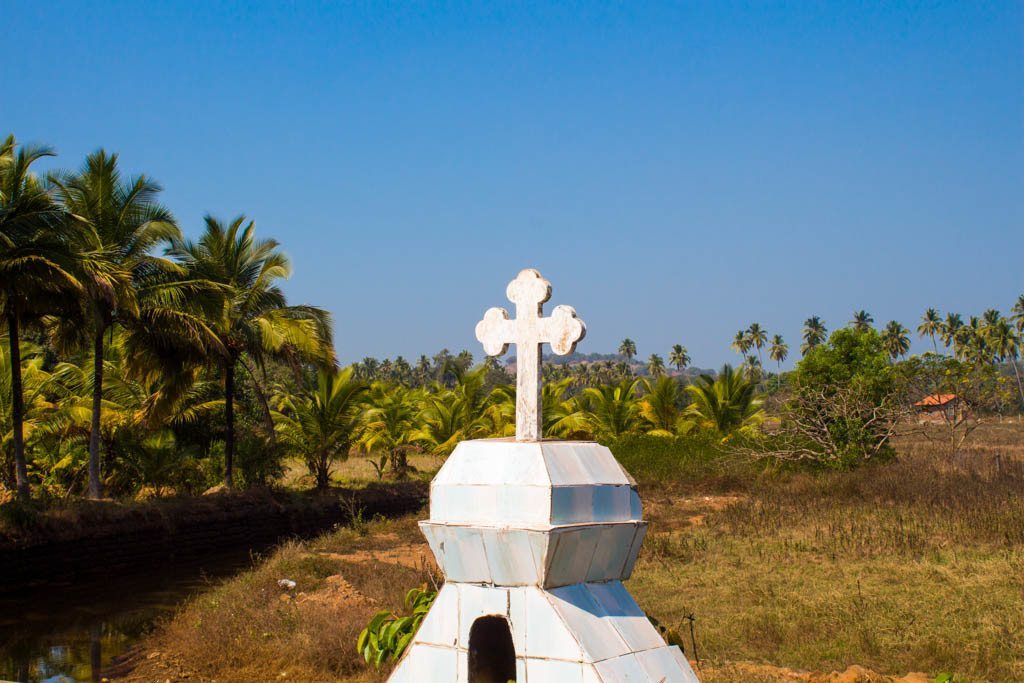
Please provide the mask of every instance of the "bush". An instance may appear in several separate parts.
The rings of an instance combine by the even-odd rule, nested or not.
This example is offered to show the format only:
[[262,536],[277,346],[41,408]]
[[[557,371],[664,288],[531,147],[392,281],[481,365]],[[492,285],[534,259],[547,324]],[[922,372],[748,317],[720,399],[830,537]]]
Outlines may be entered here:
[[691,435],[670,437],[647,435],[630,435],[611,440],[607,444],[622,466],[638,481],[653,482],[694,481],[724,475],[728,468],[724,458],[728,453],[727,447],[722,445],[713,433],[701,431]]
[[861,331],[846,328],[835,331],[827,343],[811,349],[798,364],[792,376],[792,395],[784,407],[774,455],[782,458],[815,460],[826,465],[842,469],[853,467],[869,460],[887,460],[895,454],[890,442],[903,413],[896,377],[878,333],[873,330]]

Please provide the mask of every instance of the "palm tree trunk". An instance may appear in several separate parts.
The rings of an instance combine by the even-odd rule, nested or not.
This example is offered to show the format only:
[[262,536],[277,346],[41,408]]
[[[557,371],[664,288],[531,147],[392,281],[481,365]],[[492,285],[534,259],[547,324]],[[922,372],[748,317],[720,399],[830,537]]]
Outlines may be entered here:
[[228,490],[233,488],[233,466],[235,443],[234,420],[234,387],[235,361],[232,357],[225,366],[225,415],[226,427],[225,450],[225,486]]
[[89,480],[88,491],[88,497],[92,499],[98,499],[102,497],[102,486],[100,478],[100,424],[103,382],[103,355],[104,343],[103,339],[105,330],[103,325],[97,325],[94,338],[94,358],[92,407],[90,431],[88,471]]
[[316,488],[319,490],[324,490],[328,488],[329,484],[329,465],[330,461],[328,457],[322,454],[318,454],[316,457]]
[[[253,369],[249,364],[242,360],[241,362],[243,366],[253,382],[254,389],[260,404],[264,426],[267,433],[267,438],[271,448],[276,448],[277,442],[273,419],[268,399],[261,383],[257,377]],[[264,372],[264,380],[267,379]]]
[[1021,407],[1024,407],[1024,385],[1022,385],[1022,381],[1018,366],[1016,357],[1011,356],[1010,360],[1014,370],[1018,387],[1019,394],[1021,398],[1021,403],[1018,407],[1018,413]]
[[18,316],[9,298],[7,309],[7,318],[10,350],[12,405],[12,415],[13,441],[17,491],[19,499],[26,500],[30,497],[30,491],[25,458],[23,429],[24,411]]

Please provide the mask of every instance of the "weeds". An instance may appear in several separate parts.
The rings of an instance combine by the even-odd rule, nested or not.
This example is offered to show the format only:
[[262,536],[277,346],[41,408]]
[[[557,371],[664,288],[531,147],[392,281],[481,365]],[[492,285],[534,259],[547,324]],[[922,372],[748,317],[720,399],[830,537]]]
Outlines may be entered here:
[[[954,461],[936,454],[928,442],[903,442],[903,454],[897,462],[845,472],[778,472],[751,480],[742,496],[682,499],[685,488],[673,499],[668,489],[649,499],[650,530],[630,587],[639,601],[664,623],[677,623],[688,614],[696,615],[696,642],[704,658],[713,662],[762,661],[803,669],[841,669],[854,662],[882,671],[957,671],[956,681],[1024,681],[1024,496],[1024,439],[1003,429]],[[758,680],[753,674],[739,678],[727,676],[710,680]]]

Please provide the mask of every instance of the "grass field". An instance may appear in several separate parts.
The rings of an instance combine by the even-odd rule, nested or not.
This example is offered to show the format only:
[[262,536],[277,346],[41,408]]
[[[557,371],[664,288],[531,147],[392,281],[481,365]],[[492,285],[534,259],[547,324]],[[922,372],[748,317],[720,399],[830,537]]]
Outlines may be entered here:
[[[919,435],[901,440],[899,461],[848,472],[774,472],[759,474],[702,461],[681,464],[686,480],[640,485],[651,530],[629,587],[643,607],[663,623],[679,628],[689,657],[699,656],[699,673],[706,682],[807,680],[763,665],[825,672],[857,664],[888,674],[950,672],[963,681],[1024,681],[1024,429],[1015,422],[980,429],[967,450],[951,461],[939,445]],[[307,543],[287,544],[253,569],[192,600],[138,651],[132,680],[375,680],[382,677],[366,670],[354,651],[355,636],[372,614],[383,607],[398,609],[405,589],[438,578],[412,518],[339,531]],[[298,581],[294,593],[277,587],[279,577]]]
[[724,500],[710,497],[703,512],[675,505],[670,489],[647,496],[647,513],[653,526],[630,587],[640,603],[662,622],[681,625],[686,615],[695,615],[697,653],[714,665],[740,659],[806,669],[842,669],[854,662],[884,672],[953,672],[968,680],[1024,681],[1024,468],[1020,460],[1006,459],[997,468],[990,454],[969,454],[952,465],[920,452],[923,448],[895,463],[848,473],[796,475],[762,483],[742,497]]
[[[368,457],[351,456],[347,460],[337,463],[332,471],[331,484],[339,486],[349,486],[380,479]],[[284,462],[284,475],[278,484],[285,488],[303,490],[309,489],[315,485],[315,479],[309,472],[304,462],[296,459],[289,459]],[[424,453],[410,453],[407,460],[412,470],[412,477],[429,478],[443,463],[442,457]]]

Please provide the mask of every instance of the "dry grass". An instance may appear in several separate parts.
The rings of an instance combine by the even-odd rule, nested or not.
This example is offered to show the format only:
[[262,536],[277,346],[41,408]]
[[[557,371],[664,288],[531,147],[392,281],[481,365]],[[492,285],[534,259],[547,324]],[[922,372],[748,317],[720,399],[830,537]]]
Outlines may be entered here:
[[[125,681],[173,680],[247,682],[259,680],[328,681],[384,680],[367,669],[354,650],[355,638],[373,614],[380,609],[400,609],[406,589],[436,579],[436,571],[424,555],[392,562],[366,560],[375,550],[421,539],[412,518],[391,522],[372,522],[364,535],[346,528],[307,543],[288,542],[248,572],[215,587],[186,604],[174,619],[162,625],[144,647],[133,655],[137,662]],[[293,591],[282,589],[277,581],[285,577],[298,583]]]
[[653,526],[630,587],[642,605],[652,606],[653,615],[667,623],[680,623],[687,614],[695,615],[698,653],[712,663],[745,660],[809,669],[843,669],[854,662],[885,672],[954,672],[969,680],[1024,681],[1024,460],[1020,456],[1024,433],[1016,426],[1000,425],[953,462],[935,457],[927,440],[902,444],[911,450],[896,463],[847,473],[793,475],[758,483],[747,496],[721,505],[707,505],[702,515],[700,497],[677,506],[654,505],[649,511]]
[[[375,470],[366,457],[353,456],[344,461],[337,463],[332,471],[331,484],[339,486],[351,486],[379,480]],[[289,489],[306,490],[315,487],[315,479],[309,472],[304,462],[297,459],[289,459],[284,462],[284,473],[278,484]],[[411,453],[408,457],[409,464],[413,469],[413,477],[429,480],[444,463],[444,458],[426,453]]]
[[[842,671],[854,663],[891,674],[956,672],[965,681],[1021,681],[1024,671],[1024,427],[1004,423],[979,430],[970,448],[951,463],[940,446],[921,436],[903,438],[899,462],[844,473],[780,474],[751,478],[742,485],[646,485],[645,510],[652,527],[630,586],[639,603],[665,624],[684,624],[685,615],[693,615],[704,681],[888,681],[897,679],[808,675],[759,665],[770,664],[797,670]],[[353,649],[357,633],[378,608],[398,609],[405,590],[428,580],[429,569],[408,560],[410,555],[427,552],[412,518],[371,524],[365,536],[347,528],[308,543],[287,545],[252,570],[196,598],[147,642],[131,680],[213,680],[226,682],[259,680],[374,681],[383,678],[367,670]],[[278,578],[293,578],[304,595],[283,600]],[[689,645],[689,628],[679,629]]]

